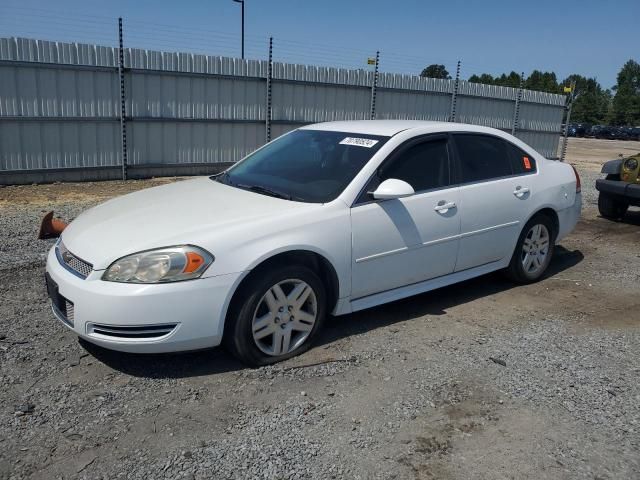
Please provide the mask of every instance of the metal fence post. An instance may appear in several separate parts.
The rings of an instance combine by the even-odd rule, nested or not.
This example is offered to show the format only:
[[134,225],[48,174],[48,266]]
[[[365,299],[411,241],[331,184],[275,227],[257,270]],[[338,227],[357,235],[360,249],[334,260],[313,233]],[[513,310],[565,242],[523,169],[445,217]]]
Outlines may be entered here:
[[514,109],[514,117],[513,115],[511,134],[515,136],[518,127],[519,117],[520,104],[522,97],[523,93],[524,81],[524,72],[522,72],[520,78],[520,82],[516,98]]
[[568,101],[567,111],[567,115],[565,121],[563,136],[563,141],[560,158],[561,163],[565,161],[568,139],[568,128],[570,120],[574,99],[575,81],[571,83],[571,90]]
[[380,52],[378,50],[376,53],[374,73],[373,83],[371,89],[370,115],[371,120],[375,119],[376,99],[378,78],[379,72],[379,56]]
[[272,78],[273,70],[272,72],[273,64],[272,54],[273,52],[273,37],[269,37],[269,52],[268,59],[266,95],[266,99],[265,136],[267,144],[271,139],[272,101]]
[[118,20],[119,42],[119,56],[118,71],[120,86],[120,119],[121,141],[122,173],[122,180],[127,180],[127,149],[126,126],[126,122],[125,117],[126,113],[125,94],[124,69],[124,59],[123,32],[122,19],[120,16]]
[[460,72],[461,64],[460,59],[457,63],[456,75],[455,79],[454,88],[451,99],[451,107],[449,121],[451,122],[455,122],[457,113],[456,109],[457,107],[457,99],[459,87]]

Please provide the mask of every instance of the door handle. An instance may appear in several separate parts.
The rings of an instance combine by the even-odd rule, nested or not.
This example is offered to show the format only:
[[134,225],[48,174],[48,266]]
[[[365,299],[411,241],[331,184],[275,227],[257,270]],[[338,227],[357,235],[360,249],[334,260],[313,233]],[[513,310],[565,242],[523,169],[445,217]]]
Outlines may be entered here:
[[453,209],[457,207],[455,203],[456,202],[451,202],[445,203],[444,201],[440,201],[434,208],[435,211],[441,213],[446,213],[449,209]]
[[518,186],[513,192],[514,195],[519,198],[523,197],[526,194],[530,192],[530,189],[527,187],[522,187]]

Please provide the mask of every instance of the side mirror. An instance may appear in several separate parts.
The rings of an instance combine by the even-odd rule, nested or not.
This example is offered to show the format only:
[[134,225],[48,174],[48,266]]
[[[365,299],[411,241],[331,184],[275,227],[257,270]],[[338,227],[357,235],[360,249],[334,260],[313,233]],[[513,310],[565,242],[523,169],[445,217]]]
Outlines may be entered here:
[[414,189],[405,181],[397,179],[387,179],[381,183],[378,187],[372,194],[374,199],[382,200],[395,199],[407,197],[414,195],[415,193]]

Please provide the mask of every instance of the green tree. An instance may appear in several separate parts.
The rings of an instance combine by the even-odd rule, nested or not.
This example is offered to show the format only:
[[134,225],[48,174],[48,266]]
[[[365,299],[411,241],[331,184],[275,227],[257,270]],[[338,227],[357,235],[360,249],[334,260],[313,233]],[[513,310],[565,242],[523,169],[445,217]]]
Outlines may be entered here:
[[503,73],[500,77],[496,77],[494,83],[496,85],[509,87],[518,88],[520,84],[520,74],[512,70],[508,75]]
[[450,79],[451,77],[443,64],[431,64],[423,69],[420,75],[422,77],[442,79]]
[[[533,70],[524,82],[524,88],[531,90],[564,94],[563,88],[575,82],[574,99],[571,121],[584,123],[640,126],[640,63],[630,59],[621,69],[617,78],[617,84],[613,89],[615,97],[611,91],[602,87],[595,78],[590,78],[576,74],[568,76],[560,84],[555,73],[546,71]],[[518,88],[520,84],[520,75],[512,70],[509,74],[505,73],[496,76],[486,73],[472,75],[468,80],[469,82],[504,86]]]
[[491,74],[484,73],[480,75],[479,76],[474,74],[470,77],[469,77],[468,81],[472,83],[476,83],[489,84],[489,85],[494,84],[495,80]]
[[640,126],[640,64],[633,60],[627,61],[618,74],[617,79],[617,85],[614,87],[615,93],[612,104],[612,123],[619,125],[623,125]]
[[537,91],[542,91],[550,93],[559,93],[560,89],[555,72],[543,72],[535,69],[526,79],[524,83],[524,88]]
[[573,74],[563,80],[562,85],[569,86],[575,81],[574,100],[571,121],[579,123],[602,124],[607,123],[607,117],[611,102],[611,91],[602,88],[595,78],[587,78],[581,75]]

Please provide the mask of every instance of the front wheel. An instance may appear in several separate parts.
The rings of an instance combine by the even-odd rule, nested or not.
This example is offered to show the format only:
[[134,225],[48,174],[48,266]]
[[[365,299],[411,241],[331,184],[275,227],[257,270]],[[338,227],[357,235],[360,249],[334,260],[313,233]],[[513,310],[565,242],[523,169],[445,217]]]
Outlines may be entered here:
[[546,215],[538,214],[528,221],[520,235],[509,266],[506,270],[507,276],[518,283],[532,283],[540,279],[548,267],[554,252],[555,244],[555,235],[553,223]]
[[304,266],[275,267],[269,271],[257,273],[240,292],[232,307],[225,332],[225,343],[233,355],[250,366],[260,366],[278,362],[307,351],[323,322],[326,314],[326,291],[322,282],[314,271]]
[[598,199],[598,209],[601,216],[608,219],[618,220],[624,216],[628,208],[628,205],[615,200],[610,196],[606,194],[600,193]]

